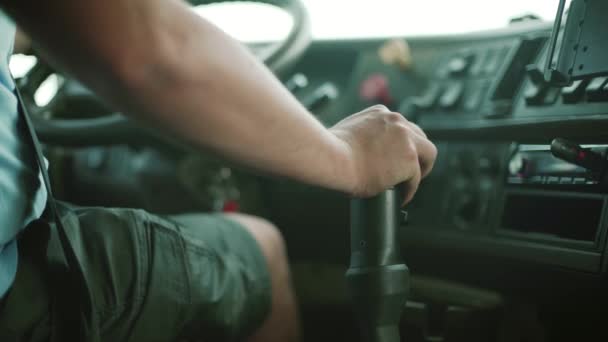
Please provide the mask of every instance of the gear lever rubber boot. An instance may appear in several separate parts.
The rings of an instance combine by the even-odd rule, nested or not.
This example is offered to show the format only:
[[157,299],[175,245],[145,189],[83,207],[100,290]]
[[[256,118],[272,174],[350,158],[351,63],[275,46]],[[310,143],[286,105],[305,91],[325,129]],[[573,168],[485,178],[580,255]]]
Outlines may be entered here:
[[399,320],[409,292],[409,271],[406,265],[401,262],[397,237],[399,205],[401,198],[396,190],[390,189],[372,198],[364,199],[353,199],[351,203],[351,249],[350,266],[346,273],[346,278],[363,337],[361,342],[399,342]]

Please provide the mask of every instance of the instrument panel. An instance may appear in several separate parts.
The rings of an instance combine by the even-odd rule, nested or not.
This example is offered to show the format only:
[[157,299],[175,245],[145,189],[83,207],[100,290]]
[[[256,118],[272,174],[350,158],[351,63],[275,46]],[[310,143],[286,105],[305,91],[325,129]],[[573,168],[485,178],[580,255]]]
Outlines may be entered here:
[[[433,176],[422,188],[411,209],[412,222],[405,227],[404,244],[411,246],[418,244],[433,245],[483,253],[483,255],[526,261],[583,272],[600,273],[605,271],[606,202],[608,193],[605,183],[606,145],[606,121],[608,117],[608,77],[601,75],[582,77],[564,85],[555,85],[545,79],[543,71],[549,49],[551,30],[541,25],[534,29],[491,39],[470,37],[446,49],[428,75],[428,84],[420,95],[408,96],[402,102],[401,109],[416,112],[411,117],[439,143],[439,160]],[[430,203],[440,203],[440,216]]]
[[[328,127],[344,117],[336,113],[352,113],[373,104],[382,103],[420,125],[437,145],[439,154],[434,170],[422,184],[416,197],[408,207],[408,222],[403,224],[402,243],[406,251],[426,250],[449,251],[535,264],[562,270],[599,274],[605,272],[606,244],[606,204],[608,192],[604,178],[608,129],[608,76],[596,74],[578,77],[568,84],[557,84],[546,79],[544,68],[552,48],[553,24],[542,22],[526,22],[500,30],[455,36],[403,39],[411,52],[411,68],[385,62],[381,55],[382,47],[395,42],[362,42],[349,79],[340,86],[341,96],[316,114]],[[575,159],[578,152],[587,156],[584,161]]]

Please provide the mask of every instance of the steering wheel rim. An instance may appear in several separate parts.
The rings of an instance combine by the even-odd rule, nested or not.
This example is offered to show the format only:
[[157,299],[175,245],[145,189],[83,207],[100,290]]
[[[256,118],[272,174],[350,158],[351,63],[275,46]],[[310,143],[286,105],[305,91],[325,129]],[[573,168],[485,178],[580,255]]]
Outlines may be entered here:
[[[51,145],[68,146],[95,146],[115,144],[128,144],[141,143],[151,139],[158,140],[158,136],[150,131],[141,127],[120,113],[115,113],[99,117],[72,119],[48,119],[48,113],[51,109],[37,106],[34,100],[35,92],[43,81],[52,73],[52,69],[44,64],[40,64],[38,68],[33,69],[25,76],[18,80],[18,84],[28,107],[32,113],[32,121],[40,140]],[[280,78],[301,57],[309,45],[311,40],[309,15],[301,0],[188,0],[191,5],[205,5],[213,3],[238,2],[255,2],[269,4],[279,7],[291,15],[293,21],[292,28],[284,40],[263,50],[256,56],[272,70]]]
[[206,5],[214,3],[245,2],[262,3],[276,6],[290,14],[293,20],[293,25],[287,37],[281,42],[273,45],[258,57],[263,62],[276,74],[280,75],[292,65],[304,52],[308,46],[311,40],[310,19],[307,11],[301,0],[188,0],[191,5]]

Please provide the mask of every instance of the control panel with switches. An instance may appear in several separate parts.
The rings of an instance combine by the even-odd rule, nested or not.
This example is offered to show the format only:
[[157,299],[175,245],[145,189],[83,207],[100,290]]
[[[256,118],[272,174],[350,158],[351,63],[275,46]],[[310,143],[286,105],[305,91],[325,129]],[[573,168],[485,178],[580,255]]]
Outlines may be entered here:
[[543,103],[548,92],[542,84],[543,76],[540,70],[528,71],[527,66],[535,61],[549,36],[549,31],[542,31],[526,36],[508,36],[498,39],[467,42],[466,47],[447,49],[443,56],[437,60],[433,73],[430,74],[424,91],[416,96],[407,97],[401,102],[400,111],[415,115],[425,125],[442,124],[455,120],[470,120],[502,118],[512,114],[517,104],[514,100],[525,82],[527,74],[533,74],[539,85],[533,89],[527,89],[531,103]]
[[425,90],[420,95],[404,99],[400,107],[400,111],[420,115],[432,115],[475,114],[488,94],[488,90],[496,74],[507,60],[506,52],[512,48],[513,40],[488,44],[481,44],[477,46],[454,50],[441,59],[435,68],[436,72],[429,81]]
[[542,117],[556,117],[607,114],[608,96],[608,76],[602,75],[591,75],[581,76],[571,80],[567,83],[552,83],[547,81],[542,69],[549,57],[549,47],[546,43],[543,51],[534,62],[526,66],[526,78],[523,83],[521,95],[515,104],[514,117],[519,118]]
[[[602,272],[605,240],[608,230],[606,214],[608,199],[608,140],[605,131],[608,114],[608,75],[591,75],[574,79],[569,84],[557,85],[546,80],[543,69],[551,36],[551,28],[545,27],[539,30],[522,34],[463,40],[444,49],[431,68],[425,69],[425,81],[420,92],[402,99],[403,112],[410,113],[415,109],[417,122],[438,144],[439,154],[431,179],[422,186],[409,210],[412,216],[407,235],[412,242],[463,247],[464,251],[475,249],[497,256],[520,259],[593,273]],[[426,203],[440,203],[430,210]]]
[[530,81],[526,87],[524,95],[527,106],[534,106],[538,107],[560,105],[574,105],[597,102],[608,102],[608,77],[604,76],[575,80],[570,84],[561,88],[548,85],[543,79],[539,69],[534,65],[528,65],[528,73]]

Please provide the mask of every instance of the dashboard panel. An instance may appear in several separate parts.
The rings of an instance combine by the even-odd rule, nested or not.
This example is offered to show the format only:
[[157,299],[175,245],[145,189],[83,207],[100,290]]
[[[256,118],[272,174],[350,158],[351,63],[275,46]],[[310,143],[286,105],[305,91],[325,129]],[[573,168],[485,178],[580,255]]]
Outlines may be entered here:
[[[354,66],[349,78],[342,77],[336,83],[341,96],[315,113],[328,127],[347,115],[376,103],[382,103],[420,125],[438,146],[439,154],[433,173],[423,182],[415,199],[408,207],[409,219],[402,227],[402,246],[422,272],[436,272],[442,268],[428,268],[428,258],[415,256],[431,251],[457,258],[465,254],[475,258],[491,258],[523,267],[535,267],[568,276],[575,272],[600,275],[605,271],[606,245],[606,202],[608,195],[604,182],[608,119],[608,77],[595,75],[561,87],[549,84],[544,79],[543,70],[549,49],[553,26],[548,23],[532,21],[517,24],[501,30],[453,36],[404,39],[411,51],[412,68],[405,70],[382,60],[379,51],[388,41],[368,41],[348,42],[348,46],[358,46],[358,50],[346,55]],[[602,165],[598,175],[584,167],[578,167],[578,173],[555,173],[551,169],[575,164],[551,154],[552,141],[561,138],[576,148],[600,157]],[[285,205],[275,203],[278,223],[297,230],[298,223],[285,218],[292,213]],[[309,54],[324,53],[331,47],[340,50],[341,42],[317,42]],[[371,80],[381,83],[375,97],[361,92]],[[524,176],[515,170],[519,162],[536,171]],[[341,205],[339,212],[328,213],[321,208],[311,208],[327,215],[344,215],[348,205]],[[336,219],[327,223],[343,226],[349,223]],[[539,151],[533,158],[529,155],[531,149]],[[308,192],[300,188],[292,193]]]
[[[421,201],[441,203],[442,223],[425,220],[429,212],[422,214],[419,221],[408,226],[403,240],[453,239],[453,245],[468,249],[484,250],[484,254],[517,259],[586,272],[602,273],[605,250],[605,190],[601,184],[578,184],[588,172],[583,167],[579,178],[569,174],[561,176],[543,168],[560,160],[549,152],[553,138],[573,139],[578,142],[599,143],[605,142],[605,136],[596,125],[597,135],[584,129],[582,122],[587,118],[604,123],[602,119],[608,112],[608,103],[603,90],[597,90],[606,84],[605,76],[575,81],[571,86],[555,87],[545,84],[541,71],[551,30],[541,28],[486,39],[472,36],[444,52],[435,67],[436,73],[428,75],[429,84],[421,96],[410,97],[402,100],[419,113],[417,122],[432,136],[442,142],[436,175],[429,182],[446,183],[439,187],[421,190]],[[521,160],[530,168],[535,168],[534,181],[523,184],[511,180],[522,175],[509,171]],[[544,158],[530,158],[519,150],[528,144],[546,150]],[[597,153],[605,157],[605,149],[601,148]],[[429,209],[421,202],[421,212]],[[562,166],[574,165],[564,161]],[[411,212],[416,216],[416,207]]]

